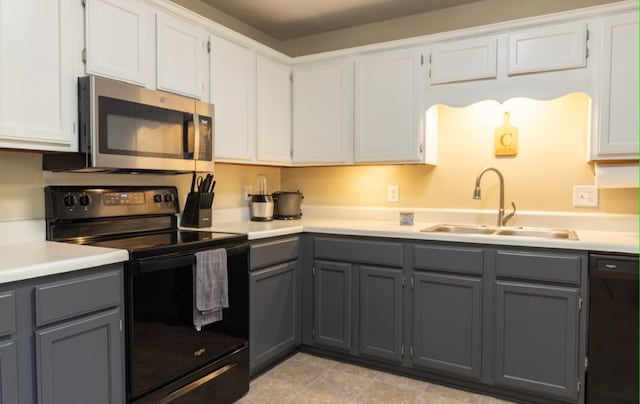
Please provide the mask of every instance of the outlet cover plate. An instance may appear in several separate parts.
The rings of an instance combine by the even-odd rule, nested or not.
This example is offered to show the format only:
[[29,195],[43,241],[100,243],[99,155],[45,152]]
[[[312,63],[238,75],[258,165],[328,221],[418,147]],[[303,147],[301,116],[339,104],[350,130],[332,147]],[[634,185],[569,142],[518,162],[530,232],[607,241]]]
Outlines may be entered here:
[[399,198],[399,194],[398,185],[389,185],[388,188],[388,194],[387,201],[390,202],[398,202]]
[[591,185],[576,185],[573,189],[573,205],[576,207],[598,207],[598,187]]

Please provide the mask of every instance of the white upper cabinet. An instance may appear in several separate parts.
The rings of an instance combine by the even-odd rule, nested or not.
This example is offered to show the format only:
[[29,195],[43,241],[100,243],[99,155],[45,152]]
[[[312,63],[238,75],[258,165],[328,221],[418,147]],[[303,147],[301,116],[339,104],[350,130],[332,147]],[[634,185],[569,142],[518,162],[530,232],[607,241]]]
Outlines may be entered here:
[[86,73],[97,75],[128,82],[151,88],[155,88],[155,17],[154,10],[140,2],[129,0],[86,0]]
[[432,46],[429,55],[430,66],[429,75],[431,84],[439,84],[482,79],[493,79],[497,77],[497,38],[493,36],[486,38],[476,38],[449,42]]
[[207,46],[208,34],[200,27],[163,13],[157,13],[157,20],[156,41],[157,57],[156,63],[157,69],[157,89],[184,95],[200,99],[205,99],[208,74]]
[[293,164],[350,164],[353,160],[353,61],[348,60],[333,61],[295,66],[293,73]]
[[354,158],[356,163],[417,163],[424,161],[424,114],[422,99],[425,72],[424,65],[424,53],[422,49],[404,49],[376,53],[356,58],[355,67],[355,143]]
[[82,47],[82,8],[80,3],[66,0],[0,0],[0,147],[42,150],[77,151],[77,90],[76,79],[82,69],[81,51]]
[[291,158],[291,69],[288,65],[272,60],[258,54],[257,61],[257,145],[257,160],[262,163],[273,163],[290,164]]
[[599,97],[597,101],[599,114],[598,132],[592,143],[592,153],[591,158],[597,160],[611,160],[638,159],[638,135],[639,131],[638,122],[638,67],[638,12],[633,12],[603,18],[602,50],[599,80]]
[[583,22],[575,22],[573,23],[555,24],[537,28],[513,32],[508,34],[508,70],[508,75],[577,68],[586,66],[587,50],[586,46],[587,38],[587,24]]
[[256,64],[254,51],[219,37],[211,35],[210,39],[211,43],[210,62],[210,102],[215,105],[215,155],[216,161],[241,162],[252,162],[255,158],[255,70]]

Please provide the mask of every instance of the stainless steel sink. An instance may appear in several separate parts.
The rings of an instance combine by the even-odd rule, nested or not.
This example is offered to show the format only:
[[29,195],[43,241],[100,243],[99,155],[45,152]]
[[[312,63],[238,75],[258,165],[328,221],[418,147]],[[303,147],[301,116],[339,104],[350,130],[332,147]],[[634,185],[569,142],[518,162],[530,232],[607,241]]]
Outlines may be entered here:
[[515,227],[496,227],[481,225],[453,224],[439,224],[421,230],[421,232],[443,233],[456,234],[483,235],[512,236],[529,237],[551,239],[578,240],[577,234],[573,230],[563,229],[549,229],[537,228]]
[[496,235],[513,236],[533,237],[542,238],[555,239],[578,240],[577,234],[573,230],[559,229],[544,229],[522,228],[509,228],[500,230],[495,233]]
[[420,230],[423,232],[451,233],[454,234],[493,234],[498,228],[481,225],[469,225],[447,224],[439,224]]

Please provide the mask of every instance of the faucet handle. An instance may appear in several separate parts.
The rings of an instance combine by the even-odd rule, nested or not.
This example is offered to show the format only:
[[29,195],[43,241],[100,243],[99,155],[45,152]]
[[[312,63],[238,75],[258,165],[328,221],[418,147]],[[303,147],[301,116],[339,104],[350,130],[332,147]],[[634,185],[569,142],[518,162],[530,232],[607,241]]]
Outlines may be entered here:
[[515,216],[516,212],[516,206],[514,202],[512,200],[511,204],[513,208],[513,211],[510,213],[504,216],[502,221],[502,225],[505,226],[509,220]]

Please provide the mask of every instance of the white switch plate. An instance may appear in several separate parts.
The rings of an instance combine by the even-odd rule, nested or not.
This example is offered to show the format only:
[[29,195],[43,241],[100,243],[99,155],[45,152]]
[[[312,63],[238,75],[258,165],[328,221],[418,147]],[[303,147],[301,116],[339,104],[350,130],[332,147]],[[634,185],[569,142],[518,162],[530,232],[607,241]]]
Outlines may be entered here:
[[389,185],[388,188],[388,199],[387,197],[388,202],[398,202],[399,198],[399,194],[398,185]]
[[573,189],[573,205],[576,207],[598,207],[598,187],[591,185],[585,185],[581,186],[577,185]]
[[252,187],[250,185],[246,185],[244,188],[244,199],[246,200],[250,200],[251,198],[252,191]]

